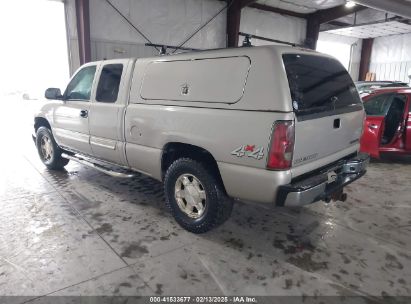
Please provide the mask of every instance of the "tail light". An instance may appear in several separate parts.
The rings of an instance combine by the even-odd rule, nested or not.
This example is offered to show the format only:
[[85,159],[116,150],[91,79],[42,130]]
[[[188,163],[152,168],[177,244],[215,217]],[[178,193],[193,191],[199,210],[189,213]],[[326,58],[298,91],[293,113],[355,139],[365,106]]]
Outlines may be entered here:
[[267,165],[267,169],[275,170],[279,170],[288,169],[291,167],[294,147],[294,140],[295,136],[294,125],[293,121],[278,121],[274,124],[273,131],[269,151]]

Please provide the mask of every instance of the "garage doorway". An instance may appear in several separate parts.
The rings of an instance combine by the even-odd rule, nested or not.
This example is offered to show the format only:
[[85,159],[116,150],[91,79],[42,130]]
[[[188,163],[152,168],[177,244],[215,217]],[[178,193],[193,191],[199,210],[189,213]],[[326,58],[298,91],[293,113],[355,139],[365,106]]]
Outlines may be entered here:
[[329,41],[321,40],[322,39],[318,40],[317,51],[330,55],[334,57],[340,61],[347,70],[349,69],[350,62],[351,58],[351,45],[346,43],[342,43],[333,41]]
[[67,82],[69,76],[67,42],[66,34],[64,4],[59,1],[33,0],[15,0],[13,1],[2,1],[0,5],[0,27],[2,42],[2,48],[0,48],[0,60],[2,71],[0,75],[2,84],[0,88],[3,94],[27,94],[35,99],[42,96],[45,88],[52,86],[61,86]]
[[11,115],[6,115],[1,121],[0,135],[5,136],[10,125],[15,126],[13,138],[16,132],[21,132],[24,139],[29,138],[33,122],[33,113],[44,101],[44,92],[46,88],[51,87],[63,88],[69,79],[69,67],[65,15],[64,3],[59,1],[35,0],[14,0],[12,1],[1,1],[0,6],[0,36],[2,40],[0,51],[0,64],[1,68],[0,79],[0,92],[2,113],[15,113]]

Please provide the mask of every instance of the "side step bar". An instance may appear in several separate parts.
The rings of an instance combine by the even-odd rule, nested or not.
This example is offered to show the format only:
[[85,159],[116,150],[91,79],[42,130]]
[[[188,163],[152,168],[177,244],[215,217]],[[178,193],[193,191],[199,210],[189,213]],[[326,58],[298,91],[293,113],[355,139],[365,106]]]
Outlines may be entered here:
[[74,156],[66,154],[67,153],[63,153],[62,152],[61,157],[74,161],[86,166],[90,167],[113,177],[122,178],[132,178],[136,175],[132,174],[128,174],[111,170],[111,169],[106,168],[101,165],[94,163],[91,162],[77,155]]

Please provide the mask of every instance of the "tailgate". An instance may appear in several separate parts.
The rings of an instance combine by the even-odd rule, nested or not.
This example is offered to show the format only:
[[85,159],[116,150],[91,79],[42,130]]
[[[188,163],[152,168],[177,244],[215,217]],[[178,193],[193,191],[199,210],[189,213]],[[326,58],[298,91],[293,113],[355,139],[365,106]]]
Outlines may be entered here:
[[[296,120],[295,129],[295,141],[293,161],[293,168],[305,165],[312,162],[317,162],[316,167],[321,167],[355,152],[358,150],[363,123],[363,115],[362,110],[344,114],[325,117],[318,119],[308,120],[300,122]],[[311,171],[311,166],[305,166],[305,169],[301,168],[293,171],[293,177]],[[340,127],[336,128],[333,126],[338,120]]]
[[358,150],[363,126],[364,113],[362,103],[351,78],[343,66],[336,60],[327,56],[312,54],[284,54],[283,58],[289,82],[293,106],[295,114],[295,141],[292,171],[294,177],[326,165],[353,153]]

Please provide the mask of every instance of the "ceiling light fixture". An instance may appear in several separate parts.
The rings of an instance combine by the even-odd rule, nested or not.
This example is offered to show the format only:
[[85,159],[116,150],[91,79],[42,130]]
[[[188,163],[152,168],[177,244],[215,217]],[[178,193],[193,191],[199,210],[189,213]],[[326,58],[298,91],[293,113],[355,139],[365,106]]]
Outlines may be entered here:
[[352,1],[347,1],[345,5],[347,8],[351,8],[357,5],[356,4],[356,3]]

